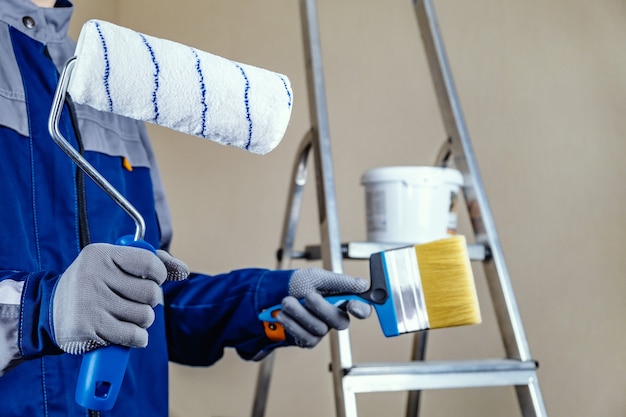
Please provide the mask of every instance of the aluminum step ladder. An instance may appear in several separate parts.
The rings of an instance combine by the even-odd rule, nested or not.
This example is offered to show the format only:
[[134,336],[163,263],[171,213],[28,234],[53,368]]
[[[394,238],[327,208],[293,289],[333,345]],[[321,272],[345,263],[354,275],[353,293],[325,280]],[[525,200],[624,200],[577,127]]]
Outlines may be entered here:
[[[531,355],[497,234],[445,51],[432,0],[414,0],[413,4],[431,72],[447,136],[436,159],[435,165],[446,166],[451,162],[464,176],[463,195],[470,217],[475,243],[469,247],[470,258],[483,264],[486,277],[506,355],[504,359],[449,361],[425,361],[427,332],[415,333],[411,360],[405,363],[352,363],[349,330],[331,332],[329,336],[331,349],[331,370],[333,378],[337,417],[357,417],[356,393],[408,391],[406,417],[418,416],[421,390],[476,387],[515,386],[522,417],[546,417],[547,413],[537,378],[538,365]],[[341,274],[343,258],[367,260],[371,253],[391,248],[383,244],[370,242],[340,242],[334,180],[316,4],[316,0],[300,0],[311,126],[300,145],[295,160],[278,256],[277,268],[286,268],[293,259],[321,259],[325,269]],[[314,160],[321,244],[308,246],[302,251],[294,251],[294,243],[307,176],[307,162],[312,151]],[[270,354],[260,366],[252,412],[253,417],[264,417],[275,354]]]

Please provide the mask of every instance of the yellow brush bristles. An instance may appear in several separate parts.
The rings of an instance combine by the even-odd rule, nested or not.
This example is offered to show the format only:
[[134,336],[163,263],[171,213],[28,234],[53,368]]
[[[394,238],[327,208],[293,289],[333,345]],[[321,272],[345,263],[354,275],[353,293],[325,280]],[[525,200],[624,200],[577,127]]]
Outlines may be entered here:
[[415,246],[428,317],[431,329],[476,324],[481,323],[481,316],[465,237],[461,235],[451,237]]

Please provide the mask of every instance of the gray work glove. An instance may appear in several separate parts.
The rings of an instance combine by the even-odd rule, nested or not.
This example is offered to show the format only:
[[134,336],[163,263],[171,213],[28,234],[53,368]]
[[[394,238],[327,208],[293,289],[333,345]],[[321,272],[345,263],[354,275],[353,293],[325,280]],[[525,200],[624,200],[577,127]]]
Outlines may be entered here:
[[[343,293],[362,293],[368,289],[368,283],[365,279],[352,277],[347,275],[334,273],[323,269],[314,268],[296,270],[291,277],[289,284],[289,296],[283,299],[281,309],[276,318],[283,325],[288,343],[302,347],[311,348],[317,345],[330,329],[345,330],[349,325],[349,318],[348,313],[359,319],[364,319],[370,316],[372,309],[370,305],[364,302],[352,300],[343,305],[336,306],[326,301],[322,296]],[[300,303],[299,299],[304,299],[304,303]]]
[[52,300],[52,319],[54,328],[53,332],[56,343],[63,351],[73,354],[81,354],[102,346],[113,344],[132,347],[145,347],[148,342],[147,328],[151,325],[155,317],[153,309],[162,299],[162,293],[159,287],[167,278],[180,279],[189,274],[186,265],[172,257],[166,251],[157,251],[158,257],[148,250],[134,247],[99,243],[86,246],[59,279]]

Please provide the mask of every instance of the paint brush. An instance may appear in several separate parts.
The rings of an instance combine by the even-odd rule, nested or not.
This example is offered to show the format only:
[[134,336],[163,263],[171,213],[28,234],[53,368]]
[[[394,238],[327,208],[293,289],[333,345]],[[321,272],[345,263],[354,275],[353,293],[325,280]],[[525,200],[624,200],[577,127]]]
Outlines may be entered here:
[[[360,300],[373,306],[385,337],[390,337],[411,332],[481,323],[481,317],[477,295],[465,237],[461,234],[422,244],[388,250],[372,254],[369,259],[371,286],[366,292],[358,294],[341,294],[324,297],[327,301],[339,305],[351,300]],[[281,338],[284,330],[274,318],[281,305],[277,305],[262,312],[259,317],[264,323],[268,336],[274,340]]]

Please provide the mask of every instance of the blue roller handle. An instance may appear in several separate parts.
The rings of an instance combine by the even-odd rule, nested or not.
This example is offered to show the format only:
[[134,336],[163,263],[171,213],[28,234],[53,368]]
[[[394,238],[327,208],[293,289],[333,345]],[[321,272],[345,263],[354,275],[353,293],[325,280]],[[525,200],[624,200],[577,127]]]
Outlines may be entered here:
[[[75,397],[78,404],[91,410],[102,411],[110,410],[114,406],[122,384],[130,354],[130,348],[122,346],[112,345],[93,350],[84,354],[78,378]],[[148,243],[142,240],[135,241],[132,235],[125,235],[115,243],[124,246],[131,246],[146,249],[156,254],[155,249]]]

